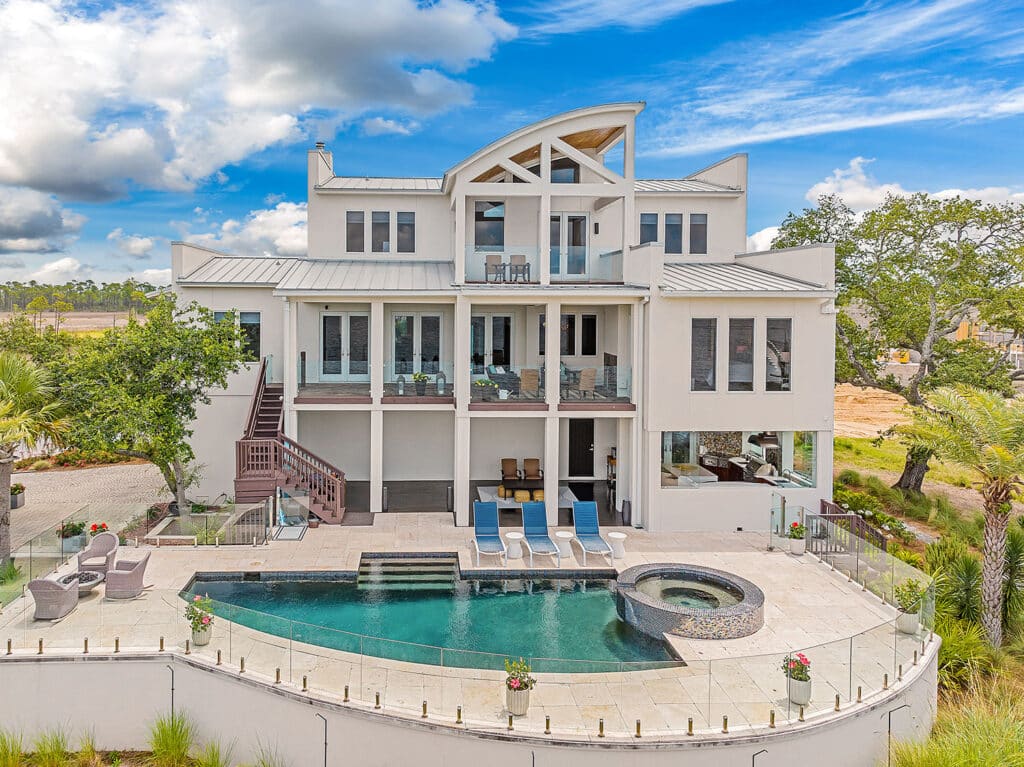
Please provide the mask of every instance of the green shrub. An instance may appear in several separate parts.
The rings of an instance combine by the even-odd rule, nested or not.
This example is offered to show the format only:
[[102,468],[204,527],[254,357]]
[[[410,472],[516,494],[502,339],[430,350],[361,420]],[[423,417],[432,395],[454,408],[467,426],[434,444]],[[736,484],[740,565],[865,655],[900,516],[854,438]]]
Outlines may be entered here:
[[935,509],[930,519],[934,525],[945,531],[963,539],[976,548],[981,548],[984,525],[983,515],[977,514],[971,519],[965,519],[949,502],[945,497],[940,496],[935,499]]
[[0,584],[17,581],[21,574],[21,570],[14,562],[12,558],[4,564],[0,566]]
[[852,469],[845,469],[838,474],[837,481],[841,484],[847,486],[862,486],[862,479],[860,474],[856,471]]
[[952,534],[946,534],[936,541],[927,545],[925,551],[925,571],[932,575],[936,575],[946,570],[953,561],[961,557],[969,555],[969,548],[967,542],[962,538]]
[[1007,534],[1003,580],[1003,609],[1002,622],[1004,630],[1008,630],[1012,627],[1024,623],[1024,529],[1011,527]]
[[0,767],[22,767],[23,763],[23,744],[22,737],[18,734],[5,731],[0,731]]
[[950,616],[940,616],[936,620],[935,630],[942,638],[938,661],[938,670],[939,682],[943,689],[950,691],[965,690],[982,678],[991,675],[999,666],[999,656],[988,642],[981,624],[956,619]]
[[158,718],[151,727],[149,743],[152,754],[151,763],[156,767],[186,767],[190,764],[189,754],[195,742],[195,727],[187,717],[179,712]]
[[75,767],[103,767],[103,761],[96,748],[94,738],[90,732],[84,736],[75,758]]
[[53,465],[50,461],[43,459],[37,460],[32,463],[30,468],[34,471],[44,471],[49,470],[53,468]]
[[204,747],[196,758],[194,763],[194,767],[231,767],[231,748],[222,748],[220,744],[215,742],[210,742]]
[[852,513],[871,512],[873,513],[881,510],[881,505],[877,499],[866,493],[851,490],[842,485],[836,484],[833,489],[833,498],[835,503],[845,509]]
[[255,763],[255,767],[285,767],[285,763],[281,756],[275,750],[265,746],[261,743],[258,743],[258,755]]
[[905,548],[896,542],[892,542],[887,548],[888,553],[898,559],[920,570],[925,571],[926,567],[924,559],[921,554]]
[[67,735],[58,729],[44,731],[34,743],[33,764],[37,767],[67,767],[70,761],[69,744]]
[[937,576],[937,606],[941,612],[953,618],[976,623],[980,621],[982,613],[981,588],[982,578],[982,562],[971,553],[954,558]]

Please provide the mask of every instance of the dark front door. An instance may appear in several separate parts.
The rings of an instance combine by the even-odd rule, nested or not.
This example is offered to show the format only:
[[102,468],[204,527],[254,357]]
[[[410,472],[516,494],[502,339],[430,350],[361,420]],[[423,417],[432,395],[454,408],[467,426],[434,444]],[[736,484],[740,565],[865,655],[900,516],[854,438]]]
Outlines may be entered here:
[[594,419],[569,419],[569,477],[592,477],[594,473]]

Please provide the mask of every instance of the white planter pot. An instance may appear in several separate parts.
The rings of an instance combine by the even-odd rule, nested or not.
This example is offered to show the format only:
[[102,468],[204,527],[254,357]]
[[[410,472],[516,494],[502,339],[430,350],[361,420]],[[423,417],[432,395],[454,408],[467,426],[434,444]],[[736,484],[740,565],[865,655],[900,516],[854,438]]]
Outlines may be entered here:
[[502,389],[498,391],[499,400],[507,400],[511,391]]
[[917,635],[919,627],[919,613],[900,613],[896,621],[896,625],[899,632],[910,635]]
[[794,705],[801,706],[805,706],[810,702],[812,689],[812,682],[809,680],[804,681],[787,678],[787,693],[790,700]]
[[511,690],[506,687],[506,707],[509,713],[515,716],[525,716],[528,710],[530,698],[530,689],[522,690]]
[[212,627],[207,627],[203,629],[193,629],[192,634],[192,644],[195,646],[204,646],[209,643],[212,635]]
[[804,554],[806,550],[806,539],[802,538],[796,539],[791,537],[789,540],[791,554],[799,556]]

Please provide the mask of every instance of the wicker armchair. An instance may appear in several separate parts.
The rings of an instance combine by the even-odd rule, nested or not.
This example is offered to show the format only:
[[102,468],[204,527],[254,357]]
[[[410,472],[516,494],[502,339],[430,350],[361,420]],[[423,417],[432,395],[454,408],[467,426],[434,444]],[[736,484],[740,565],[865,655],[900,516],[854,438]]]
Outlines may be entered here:
[[119,543],[118,537],[112,533],[98,533],[92,540],[87,548],[78,554],[77,561],[77,571],[88,571],[106,573],[113,568]]
[[105,589],[105,597],[111,599],[132,599],[140,595],[144,589],[143,580],[150,555],[147,551],[141,560],[131,562],[127,561],[116,562],[115,568],[109,571],[106,576]]
[[65,585],[54,580],[44,579],[35,579],[29,582],[28,588],[32,595],[35,605],[34,619],[39,620],[58,620],[69,614],[77,607],[79,596],[79,580],[75,578]]

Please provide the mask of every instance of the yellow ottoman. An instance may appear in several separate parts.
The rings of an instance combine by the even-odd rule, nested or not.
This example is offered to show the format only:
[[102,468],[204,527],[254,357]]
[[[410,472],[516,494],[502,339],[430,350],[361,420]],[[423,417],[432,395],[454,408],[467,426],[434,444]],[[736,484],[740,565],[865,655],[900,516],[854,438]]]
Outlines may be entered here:
[[505,499],[507,496],[507,491],[503,485],[499,485],[497,489],[497,496],[501,499]]
[[522,503],[523,502],[530,502],[530,490],[516,490],[514,493],[514,501]]
[[533,490],[533,501],[544,501],[544,490]]

